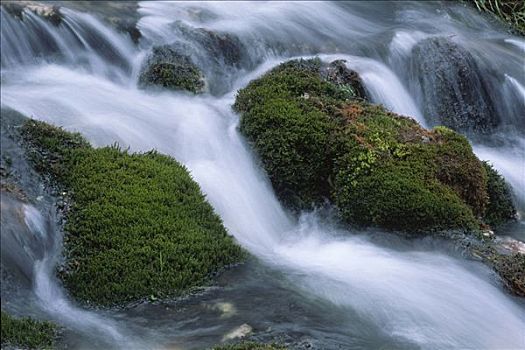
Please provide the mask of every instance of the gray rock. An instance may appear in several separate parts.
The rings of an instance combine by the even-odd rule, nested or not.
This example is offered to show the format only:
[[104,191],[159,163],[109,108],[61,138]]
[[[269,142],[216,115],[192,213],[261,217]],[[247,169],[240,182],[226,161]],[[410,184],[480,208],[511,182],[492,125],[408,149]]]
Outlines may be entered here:
[[242,65],[245,54],[245,48],[239,39],[235,36],[229,33],[212,31],[202,28],[191,27],[180,21],[176,21],[173,25],[177,36],[183,41],[196,45],[195,50],[206,54],[207,58],[218,64],[223,64],[227,66],[238,67]]
[[323,65],[320,70],[322,77],[328,81],[342,87],[345,87],[349,89],[355,97],[366,99],[366,93],[361,80],[358,74],[354,71],[347,68],[345,64],[346,60],[336,60],[327,65]]
[[50,5],[42,3],[35,1],[3,1],[2,5],[7,12],[23,21],[24,19],[24,11],[26,10],[30,11],[39,16],[47,20],[54,25],[59,25],[62,21],[62,15],[60,12],[60,7],[55,5]]
[[500,119],[495,111],[494,102],[489,92],[489,88],[484,81],[477,64],[472,55],[464,48],[446,38],[440,37],[423,40],[412,49],[411,71],[418,78],[421,89],[425,115],[430,125],[444,125],[459,132],[470,134],[487,134],[493,131],[500,123]]

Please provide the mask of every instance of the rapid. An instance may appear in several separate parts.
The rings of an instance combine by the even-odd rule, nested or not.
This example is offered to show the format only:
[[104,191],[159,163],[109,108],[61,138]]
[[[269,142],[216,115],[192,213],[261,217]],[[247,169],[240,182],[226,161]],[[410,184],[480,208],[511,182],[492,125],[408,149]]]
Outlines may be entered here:
[[[358,72],[371,99],[395,112],[412,117],[425,127],[434,126],[425,117],[425,105],[437,102],[425,100],[419,86],[422,78],[411,69],[412,47],[425,38],[445,35],[468,48],[489,80],[503,121],[494,135],[472,140],[475,153],[482,159],[491,161],[513,187],[519,210],[525,212],[525,92],[524,54],[525,40],[513,36],[472,9],[459,4],[432,2],[255,2],[144,2],[140,2],[138,27],[143,36],[139,45],[90,14],[63,8],[64,20],[58,27],[29,12],[24,22],[1,10],[1,98],[2,108],[10,108],[28,116],[83,133],[96,147],[117,143],[134,151],[156,150],[170,155],[186,165],[234,238],[255,257],[242,272],[247,281],[233,277],[235,290],[211,291],[212,296],[191,296],[212,302],[228,300],[238,307],[234,322],[247,322],[274,335],[291,333],[319,341],[315,344],[323,349],[410,348],[439,349],[462,348],[491,349],[516,349],[525,347],[525,303],[505,293],[489,269],[480,263],[463,259],[443,242],[425,239],[407,241],[378,231],[348,232],[338,226],[323,209],[293,217],[280,205],[257,159],[237,128],[240,117],[231,110],[236,91],[277,64],[292,57],[319,57],[323,60],[345,59],[348,67]],[[172,345],[183,348],[201,348],[220,341],[220,318],[194,315],[189,300],[180,314],[154,305],[141,305],[139,310],[86,310],[72,302],[53,275],[61,244],[52,210],[13,202],[24,214],[30,246],[2,232],[2,252],[16,252],[10,263],[20,267],[28,281],[30,292],[17,298],[33,300],[28,307],[14,301],[11,307],[54,320],[72,331],[69,340],[73,347],[156,348]],[[203,95],[141,90],[136,85],[141,62],[152,45],[177,41],[176,19],[186,25],[234,34],[245,46],[243,64],[235,69],[209,64],[210,90]],[[302,305],[292,314],[294,319],[287,318],[285,304]],[[273,313],[244,305],[256,299]],[[204,59],[199,45],[188,44],[194,55]],[[14,213],[2,223],[18,219]]]

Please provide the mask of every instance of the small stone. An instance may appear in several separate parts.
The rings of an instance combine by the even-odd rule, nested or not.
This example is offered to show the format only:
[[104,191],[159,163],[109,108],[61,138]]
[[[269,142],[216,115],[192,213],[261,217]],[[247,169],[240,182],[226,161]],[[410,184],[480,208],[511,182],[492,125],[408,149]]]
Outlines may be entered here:
[[225,341],[234,339],[239,338],[243,338],[250,334],[253,330],[253,328],[249,325],[245,323],[226,334],[222,339],[223,343]]
[[487,229],[483,231],[482,232],[483,237],[488,238],[493,238],[494,236],[494,232],[492,230],[488,229]]

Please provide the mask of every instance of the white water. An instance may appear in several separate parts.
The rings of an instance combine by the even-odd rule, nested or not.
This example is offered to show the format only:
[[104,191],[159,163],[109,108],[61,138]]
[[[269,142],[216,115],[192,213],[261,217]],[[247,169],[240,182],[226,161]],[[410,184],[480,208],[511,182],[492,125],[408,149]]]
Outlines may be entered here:
[[[104,318],[95,313],[82,310],[69,301],[63,290],[55,280],[55,267],[58,256],[53,255],[61,251],[58,249],[45,249],[45,247],[38,247],[45,252],[43,257],[35,261],[34,266],[34,291],[48,317],[55,319],[60,323],[74,328],[83,333],[90,333],[95,335],[102,332],[110,338],[112,343],[118,344],[120,346],[125,346],[130,344],[130,339],[123,336],[115,323]],[[33,205],[23,205],[23,213],[26,224],[32,233],[40,237],[40,241],[52,240],[54,244],[61,245],[61,240],[57,237],[48,237],[57,233],[54,230],[50,231],[46,230],[46,226],[45,219],[39,211]]]
[[[270,59],[248,76],[240,76],[232,91],[223,96],[190,96],[178,93],[149,93],[135,88],[131,78],[110,80],[111,74],[96,67],[78,65],[75,58],[67,64],[41,63],[20,69],[4,69],[2,77],[2,104],[30,116],[82,132],[96,145],[107,145],[116,141],[135,150],[155,149],[173,156],[188,167],[229,230],[246,249],[283,273],[306,293],[323,298],[344,309],[352,310],[384,331],[386,335],[428,348],[519,348],[524,346],[525,310],[495,284],[486,268],[431,251],[398,251],[376,245],[365,238],[318,223],[315,214],[306,215],[298,222],[287,216],[276,199],[266,178],[257,166],[249,149],[237,131],[238,116],[231,111],[235,91],[280,60],[269,53]],[[328,3],[282,4],[273,2],[260,8],[233,4],[162,4],[142,3],[142,12],[150,15],[139,24],[144,33],[152,32],[148,40],[164,40],[169,34],[166,17],[188,13],[188,7],[209,9],[217,18],[207,24],[211,28],[228,30],[270,41],[276,39],[281,29],[287,35],[331,35],[345,33],[356,36],[356,29],[378,33],[383,27],[343,11]],[[348,49],[345,55],[325,56],[325,58],[346,58],[348,66],[359,72],[372,98],[399,113],[424,121],[419,109],[393,68],[376,58],[368,58]],[[72,307],[50,277],[49,263],[37,264],[36,292],[46,310],[66,324],[75,324],[78,328],[100,325],[120,345],[119,334],[111,321]],[[519,175],[514,179],[515,169],[520,167],[519,158],[506,163],[500,150],[486,154],[513,184],[519,184]],[[140,56],[139,52],[128,51],[129,55]],[[118,47],[128,42],[122,37]],[[477,147],[478,155],[487,150]],[[312,46],[323,40],[313,39]],[[136,57],[128,58],[131,63]]]

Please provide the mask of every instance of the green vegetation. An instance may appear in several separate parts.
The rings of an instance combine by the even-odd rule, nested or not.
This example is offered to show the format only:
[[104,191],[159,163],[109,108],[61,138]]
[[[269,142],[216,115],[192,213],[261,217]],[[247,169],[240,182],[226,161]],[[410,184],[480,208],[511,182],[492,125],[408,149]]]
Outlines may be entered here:
[[272,344],[263,344],[252,342],[244,342],[236,344],[221,345],[223,346],[214,347],[212,350],[285,350],[287,349],[283,346]]
[[49,322],[36,321],[30,318],[15,318],[2,311],[1,314],[1,342],[2,348],[6,347],[14,347],[28,349],[48,349],[53,347],[54,340],[57,336],[57,329],[55,325]]
[[495,269],[501,277],[507,289],[516,295],[525,297],[525,254],[519,253],[515,253],[515,254],[503,256],[498,256],[495,261],[494,267]]
[[519,33],[525,37],[525,2],[522,0],[467,0],[476,6],[478,10],[494,14],[495,15],[505,22],[509,24]]
[[486,171],[488,179],[487,187],[489,199],[487,208],[484,219],[486,223],[492,226],[496,226],[510,220],[514,219],[516,214],[516,210],[512,200],[511,189],[500,174],[487,162],[483,162],[483,165]]
[[64,243],[65,247],[66,265],[60,276],[73,296],[83,301],[100,305],[110,305],[150,297],[156,298],[174,295],[207,282],[210,276],[221,269],[237,262],[242,258],[242,252],[225,230],[220,219],[206,201],[198,186],[191,178],[187,170],[174,159],[153,151],[141,154],[131,154],[120,149],[116,146],[94,149],[78,134],[73,134],[45,123],[31,120],[23,125],[22,134],[28,145],[29,155],[37,170],[48,176],[60,189],[68,192],[72,202],[66,214],[65,235]]
[[431,131],[421,128],[414,120],[398,116],[379,106],[374,106],[364,103],[352,103],[342,111],[349,121],[339,133],[340,155],[336,162],[336,174],[334,188],[334,198],[345,220],[362,225],[375,225],[391,229],[413,231],[435,229],[463,228],[470,229],[476,228],[476,220],[474,214],[479,215],[484,211],[486,199],[486,179],[484,171],[465,138],[448,129],[441,127]]
[[387,111],[382,107],[361,101],[348,89],[324,80],[320,75],[321,64],[319,60],[294,60],[282,64],[239,91],[234,107],[241,115],[240,129],[257,152],[280,199],[294,209],[308,208],[327,199],[336,204],[343,219],[352,224],[377,226],[410,232],[459,228],[471,230],[477,228],[487,206],[487,176],[482,164],[475,156],[466,138],[442,126],[430,131],[423,129],[413,120]]
[[279,198],[290,207],[296,209],[308,208],[313,204],[318,204],[331,193],[326,179],[331,175],[330,132],[336,125],[318,105],[328,100],[327,109],[354,96],[347,90],[322,80],[319,76],[320,60],[302,60],[284,63],[259,79],[251,82],[246,88],[239,91],[234,107],[237,111],[242,113],[240,128],[258,153]]
[[184,90],[196,93],[202,92],[205,84],[204,79],[200,70],[191,60],[188,56],[179,53],[168,45],[153,48],[151,53],[143,67],[139,79],[139,85],[143,87],[150,86],[156,86],[176,90]]

